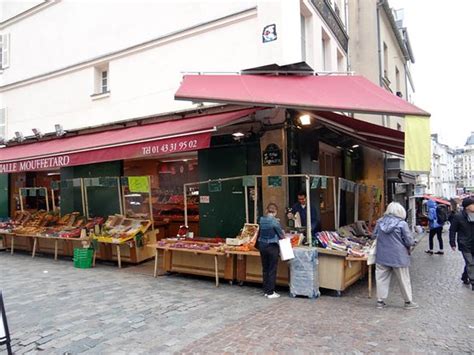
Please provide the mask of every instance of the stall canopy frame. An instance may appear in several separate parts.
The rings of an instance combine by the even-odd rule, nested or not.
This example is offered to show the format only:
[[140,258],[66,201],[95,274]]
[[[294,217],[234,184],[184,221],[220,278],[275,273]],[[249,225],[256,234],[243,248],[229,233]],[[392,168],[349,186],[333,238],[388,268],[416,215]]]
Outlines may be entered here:
[[[311,178],[325,178],[331,180],[333,183],[333,197],[336,202],[336,177],[321,175],[295,174],[287,174],[275,175],[250,175],[254,180],[255,195],[254,202],[254,224],[258,223],[258,186],[258,179],[261,179],[275,176],[289,178],[305,178],[305,185],[307,201],[307,221],[311,221],[311,213],[310,186]],[[183,185],[184,207],[184,222],[187,227],[188,225],[187,202],[187,193],[188,187],[215,182],[238,180],[243,180],[249,177],[249,175],[235,177],[212,179],[203,181],[187,183]],[[245,197],[245,207],[246,223],[249,223],[249,207],[247,195],[248,195],[248,187],[244,185]],[[312,245],[312,230],[311,223],[307,223],[306,229],[309,245]],[[334,215],[335,222],[337,225],[338,211],[337,205],[335,202]]]

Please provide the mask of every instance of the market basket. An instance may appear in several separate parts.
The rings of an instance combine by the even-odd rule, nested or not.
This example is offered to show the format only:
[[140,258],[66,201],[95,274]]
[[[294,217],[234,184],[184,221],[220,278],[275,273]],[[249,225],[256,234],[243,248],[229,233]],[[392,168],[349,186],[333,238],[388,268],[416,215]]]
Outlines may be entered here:
[[85,249],[83,248],[74,248],[74,255],[73,257],[74,267],[83,269],[92,267],[94,249],[90,248]]

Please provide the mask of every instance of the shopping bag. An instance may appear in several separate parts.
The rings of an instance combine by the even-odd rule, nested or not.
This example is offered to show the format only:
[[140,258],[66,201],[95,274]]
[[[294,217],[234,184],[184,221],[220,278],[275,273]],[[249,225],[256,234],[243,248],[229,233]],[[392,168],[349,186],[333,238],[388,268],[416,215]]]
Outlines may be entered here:
[[294,254],[293,249],[291,245],[291,239],[289,238],[283,238],[285,239],[280,239],[279,242],[280,256],[282,261],[286,261],[294,258]]
[[371,265],[375,264],[376,258],[376,248],[377,240],[375,240],[371,246],[368,252],[368,254],[367,265]]

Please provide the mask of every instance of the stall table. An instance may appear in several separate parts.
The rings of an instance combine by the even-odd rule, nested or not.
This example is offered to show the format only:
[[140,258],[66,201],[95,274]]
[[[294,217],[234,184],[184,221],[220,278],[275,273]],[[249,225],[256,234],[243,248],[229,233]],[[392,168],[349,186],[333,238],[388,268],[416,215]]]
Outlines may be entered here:
[[[155,254],[154,277],[157,277],[159,262],[159,251],[163,251],[163,258],[162,265],[165,271],[172,271],[204,276],[211,276],[215,277],[216,287],[219,287],[219,279],[221,276],[225,279],[233,280],[233,258],[223,252],[219,252],[213,249],[205,250],[190,249],[180,248],[176,248],[154,244],[149,244],[148,246],[155,249]],[[219,269],[219,261],[225,258],[224,269]]]
[[33,259],[35,257],[39,242],[38,240],[47,240],[54,241],[54,260],[58,260],[58,241],[61,240],[65,242],[86,241],[90,240],[87,238],[68,238],[48,236],[38,235],[18,234],[10,233],[7,235],[11,237],[10,245],[11,253],[13,256],[15,245],[15,238],[22,237],[28,238],[33,240],[32,255]]

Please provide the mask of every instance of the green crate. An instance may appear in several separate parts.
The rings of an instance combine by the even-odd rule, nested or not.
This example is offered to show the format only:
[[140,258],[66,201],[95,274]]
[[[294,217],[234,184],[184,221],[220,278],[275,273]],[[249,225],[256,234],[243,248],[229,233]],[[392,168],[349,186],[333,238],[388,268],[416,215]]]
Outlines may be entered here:
[[74,263],[74,267],[83,269],[92,267],[92,264],[94,251],[93,249],[75,248],[74,251],[73,261]]

